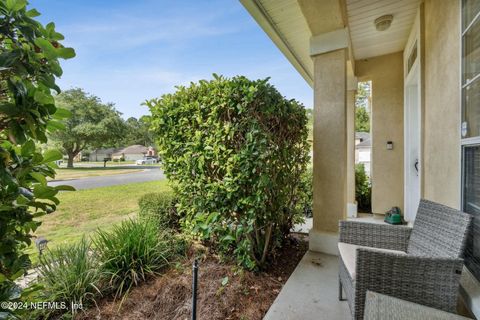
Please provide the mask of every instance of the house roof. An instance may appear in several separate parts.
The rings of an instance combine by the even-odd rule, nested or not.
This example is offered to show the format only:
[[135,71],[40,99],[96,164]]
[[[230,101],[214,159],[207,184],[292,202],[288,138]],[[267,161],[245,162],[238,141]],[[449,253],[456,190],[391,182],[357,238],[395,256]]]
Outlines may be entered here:
[[149,149],[149,148],[142,145],[132,145],[127,147],[118,149],[114,152],[114,156],[116,154],[147,154]]
[[371,138],[370,133],[366,132],[356,132],[355,134],[355,138],[360,140],[360,142],[354,147],[358,148],[362,148],[371,147]]

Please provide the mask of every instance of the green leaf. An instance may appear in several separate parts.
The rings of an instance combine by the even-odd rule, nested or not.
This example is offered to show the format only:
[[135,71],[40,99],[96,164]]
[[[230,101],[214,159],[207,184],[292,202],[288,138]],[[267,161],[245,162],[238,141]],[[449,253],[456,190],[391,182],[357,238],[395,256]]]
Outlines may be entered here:
[[32,10],[28,10],[26,13],[26,14],[29,18],[33,18],[38,16],[41,14],[35,9],[30,9]]
[[43,155],[43,159],[42,163],[46,163],[51,162],[58,160],[60,160],[63,158],[63,154],[59,151],[55,149],[54,149],[46,151]]
[[47,181],[45,176],[38,172],[31,172],[28,174],[36,180],[43,185],[47,185]]
[[224,237],[223,236],[222,241],[235,241],[235,239],[232,235],[228,235]]
[[59,61],[53,60],[51,62],[50,60],[50,65],[52,72],[55,76],[60,77],[63,73],[63,71],[58,62]]
[[45,27],[46,31],[50,34],[49,35],[53,32],[55,31],[55,23],[53,22],[49,22]]
[[59,191],[75,191],[77,190],[73,187],[68,185],[57,185],[59,186],[55,186],[54,188]]
[[27,1],[25,0],[7,0],[6,3],[7,10],[8,9],[12,11],[18,11],[25,7],[27,3]]
[[58,48],[57,51],[58,56],[61,58],[66,59],[70,59],[76,56],[75,50],[72,48]]
[[30,155],[35,152],[35,144],[33,140],[28,140],[27,142],[22,145],[21,150],[21,155],[24,157],[26,157]]
[[69,110],[62,108],[58,108],[57,106],[57,110],[53,116],[57,119],[71,118],[72,114]]
[[24,275],[25,271],[24,269],[20,269],[20,270],[16,272],[16,273],[11,276],[10,277],[11,280],[15,280]]
[[35,185],[33,192],[36,198],[41,199],[48,199],[55,196],[58,192],[54,187],[52,187],[41,185]]
[[64,36],[60,33],[56,32],[54,32],[51,34],[51,38],[54,40],[61,41],[59,40],[64,40]]
[[35,45],[36,45],[41,49],[45,56],[46,57],[49,59],[53,59],[57,58],[57,52],[54,46],[48,40],[41,38],[36,38],[34,41]]
[[59,131],[64,130],[65,130],[65,125],[62,123],[58,121],[53,120],[49,120],[47,124],[47,130],[51,132]]
[[6,51],[1,53],[0,56],[0,66],[4,68],[7,68],[13,66],[22,56],[22,51],[20,50],[13,50],[11,51]]
[[47,94],[43,92],[40,90],[36,90],[34,96],[35,101],[39,102],[41,104],[55,104],[54,98],[50,95],[52,94]]

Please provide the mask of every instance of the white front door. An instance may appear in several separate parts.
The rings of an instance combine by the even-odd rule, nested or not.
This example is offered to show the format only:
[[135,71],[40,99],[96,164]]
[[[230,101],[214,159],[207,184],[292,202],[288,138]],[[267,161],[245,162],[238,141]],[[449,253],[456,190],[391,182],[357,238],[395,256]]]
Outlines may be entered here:
[[404,217],[406,221],[413,222],[415,218],[421,194],[420,180],[421,174],[421,163],[420,158],[421,152],[421,132],[420,130],[421,126],[419,74],[418,64],[409,71],[405,85],[405,124],[404,122],[405,136],[405,190]]

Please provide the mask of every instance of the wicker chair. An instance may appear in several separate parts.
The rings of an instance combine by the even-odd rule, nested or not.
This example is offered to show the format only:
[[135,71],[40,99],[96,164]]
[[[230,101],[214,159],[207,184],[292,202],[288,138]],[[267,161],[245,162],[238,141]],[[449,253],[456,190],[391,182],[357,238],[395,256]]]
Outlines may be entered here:
[[413,228],[405,226],[398,226],[349,221],[341,221],[339,225],[340,240],[339,245],[339,299],[342,300],[342,287],[346,295],[353,319],[363,319],[365,299],[367,290],[373,291],[449,312],[456,312],[459,281],[463,266],[462,258],[471,221],[471,216],[455,209],[426,200],[421,200]]
[[369,291],[367,291],[366,298],[364,320],[382,320],[386,319],[391,320],[424,320],[428,319],[445,320],[472,320],[468,318],[436,309],[411,302]]

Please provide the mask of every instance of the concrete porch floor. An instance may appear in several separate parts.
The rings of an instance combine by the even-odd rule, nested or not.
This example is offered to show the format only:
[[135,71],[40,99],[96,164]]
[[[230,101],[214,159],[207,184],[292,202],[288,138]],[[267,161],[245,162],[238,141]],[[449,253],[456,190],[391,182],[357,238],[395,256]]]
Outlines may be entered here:
[[323,319],[334,320],[342,320],[351,318],[350,310],[346,301],[338,301],[338,257],[330,255],[308,251],[302,259],[288,280],[265,316],[263,320],[295,320],[299,319],[306,320],[312,319],[319,320]]

